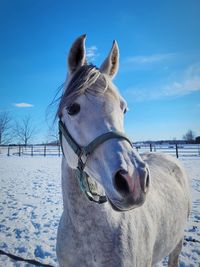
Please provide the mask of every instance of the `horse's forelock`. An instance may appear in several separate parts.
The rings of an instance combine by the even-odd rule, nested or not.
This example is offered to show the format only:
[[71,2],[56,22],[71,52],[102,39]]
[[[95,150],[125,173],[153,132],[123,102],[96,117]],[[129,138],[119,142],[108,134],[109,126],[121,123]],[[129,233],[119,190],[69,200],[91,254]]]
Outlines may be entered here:
[[64,106],[68,106],[74,102],[76,98],[82,94],[86,93],[86,92],[94,95],[103,94],[107,89],[109,84],[107,79],[95,66],[91,65],[85,65],[80,68],[80,69],[76,71],[70,80],[67,84],[60,101],[59,107],[57,112],[57,116],[60,116],[62,110]]

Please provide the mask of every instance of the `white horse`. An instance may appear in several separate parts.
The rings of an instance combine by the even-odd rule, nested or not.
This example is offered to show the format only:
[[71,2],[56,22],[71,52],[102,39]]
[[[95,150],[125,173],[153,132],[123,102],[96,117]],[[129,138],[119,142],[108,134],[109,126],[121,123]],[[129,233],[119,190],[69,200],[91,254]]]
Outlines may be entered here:
[[74,42],[69,53],[68,62],[69,71],[64,92],[61,99],[57,114],[60,120],[60,135],[64,156],[62,162],[62,185],[64,209],[59,225],[57,237],[57,255],[60,267],[78,267],[82,266],[97,267],[146,267],[152,266],[169,254],[169,266],[178,267],[178,259],[182,246],[184,231],[190,208],[190,202],[188,182],[183,168],[175,158],[167,155],[156,153],[150,153],[140,156],[134,148],[129,140],[124,134],[123,120],[127,105],[112,82],[113,78],[118,70],[119,50],[115,40],[110,53],[100,68],[87,64],[85,48],[85,34]]

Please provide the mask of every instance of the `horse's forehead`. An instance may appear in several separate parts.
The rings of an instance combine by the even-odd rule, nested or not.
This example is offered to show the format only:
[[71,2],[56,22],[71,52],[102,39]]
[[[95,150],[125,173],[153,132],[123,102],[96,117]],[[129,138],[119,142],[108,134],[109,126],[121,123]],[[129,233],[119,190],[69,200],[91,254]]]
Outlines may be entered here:
[[[122,98],[120,94],[113,84],[111,84],[109,83],[106,90],[102,93],[104,94],[97,94],[95,98],[97,102],[99,102],[103,103],[104,106],[113,104],[111,105],[119,104],[121,102]],[[93,90],[91,90],[87,93],[92,94],[93,94]]]
[[113,107],[120,104],[120,103],[122,99],[118,92],[116,92],[112,90],[109,88],[104,92],[101,94],[99,94],[93,91],[91,87],[90,90],[89,90],[82,94],[77,97],[77,101],[81,104],[91,106],[93,106],[95,111],[98,107],[106,110],[106,107],[112,106]]

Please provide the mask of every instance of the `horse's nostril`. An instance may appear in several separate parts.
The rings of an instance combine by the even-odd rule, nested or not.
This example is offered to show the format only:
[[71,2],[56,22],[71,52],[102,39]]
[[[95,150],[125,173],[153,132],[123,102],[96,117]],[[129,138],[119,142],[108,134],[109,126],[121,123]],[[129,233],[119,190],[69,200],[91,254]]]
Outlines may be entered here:
[[129,193],[129,187],[127,182],[124,176],[126,175],[126,172],[123,170],[121,170],[117,172],[115,176],[115,186],[117,190],[118,191],[122,194],[126,194]]
[[146,179],[146,188],[150,187],[149,186],[149,174],[148,172]]
[[142,176],[145,178],[142,178],[141,182],[141,186],[144,193],[146,193],[148,191],[150,179],[149,173],[148,169],[146,169],[143,174]]

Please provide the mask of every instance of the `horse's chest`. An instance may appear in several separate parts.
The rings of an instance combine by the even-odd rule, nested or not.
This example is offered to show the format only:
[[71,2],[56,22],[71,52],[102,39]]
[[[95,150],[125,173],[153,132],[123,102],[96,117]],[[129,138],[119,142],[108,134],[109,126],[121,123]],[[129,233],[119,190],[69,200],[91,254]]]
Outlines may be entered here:
[[60,227],[58,234],[58,246],[60,251],[58,251],[64,262],[70,263],[66,266],[80,266],[80,264],[83,266],[109,266],[113,267],[118,266],[118,267],[127,266],[133,266],[134,258],[134,242],[126,239],[124,234],[121,229],[117,229],[103,226],[103,228],[97,225],[86,229],[83,225],[77,228],[70,224],[62,230],[62,224]]

